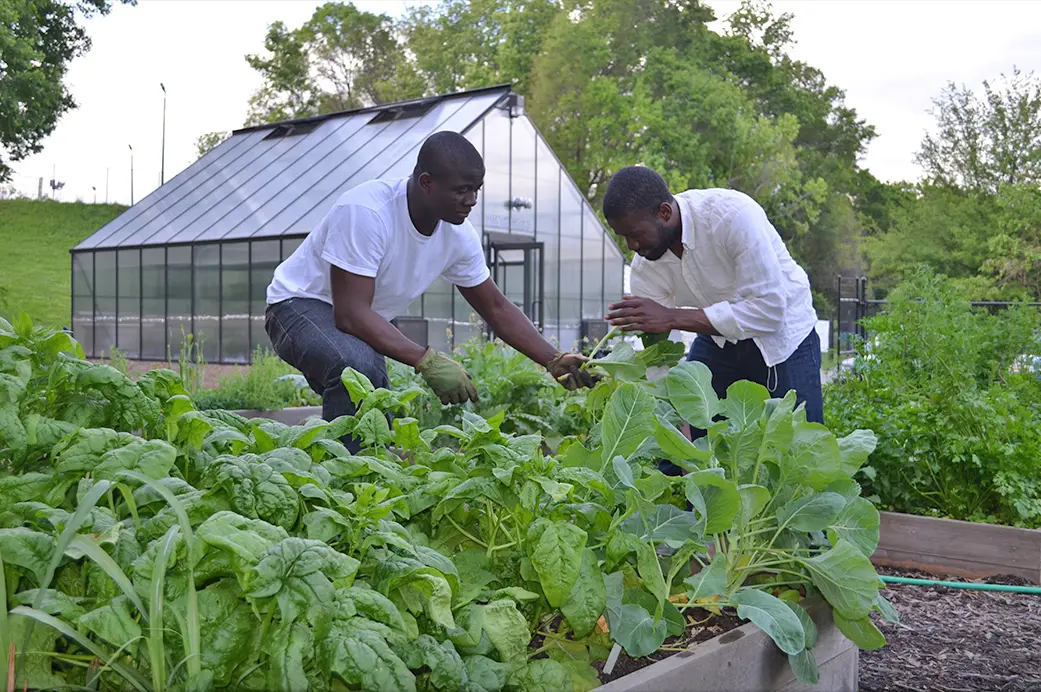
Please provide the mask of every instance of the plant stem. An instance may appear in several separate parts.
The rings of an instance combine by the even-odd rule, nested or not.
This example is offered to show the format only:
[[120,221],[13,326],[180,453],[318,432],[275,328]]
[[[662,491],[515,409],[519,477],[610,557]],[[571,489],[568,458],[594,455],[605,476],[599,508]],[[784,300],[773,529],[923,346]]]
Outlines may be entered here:
[[487,544],[475,537],[460,526],[449,514],[444,514],[445,518],[463,535],[482,547],[488,548]]

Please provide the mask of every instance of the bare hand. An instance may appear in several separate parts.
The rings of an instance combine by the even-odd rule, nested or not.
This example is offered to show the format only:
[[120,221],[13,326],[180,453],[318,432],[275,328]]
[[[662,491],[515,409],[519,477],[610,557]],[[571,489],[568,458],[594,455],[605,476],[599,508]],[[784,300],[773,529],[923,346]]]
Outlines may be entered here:
[[605,318],[613,327],[621,327],[622,331],[640,331],[648,333],[658,333],[669,332],[674,328],[672,314],[670,310],[650,299],[630,296],[626,296],[622,301],[609,306],[610,311]]

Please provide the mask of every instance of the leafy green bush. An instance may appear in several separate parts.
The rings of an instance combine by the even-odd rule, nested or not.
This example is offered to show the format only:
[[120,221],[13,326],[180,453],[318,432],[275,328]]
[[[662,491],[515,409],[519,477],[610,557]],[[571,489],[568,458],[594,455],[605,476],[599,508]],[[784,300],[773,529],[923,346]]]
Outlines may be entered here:
[[826,414],[829,425],[839,433],[859,428],[873,429],[880,441],[861,477],[867,491],[887,510],[1013,525],[1041,526],[1041,380],[1014,364],[1026,354],[1041,354],[1039,309],[1024,305],[994,313],[970,307],[948,280],[923,269],[893,292],[887,311],[865,322],[871,340],[858,346],[852,371],[826,389]]
[[258,346],[253,353],[253,363],[245,372],[237,371],[232,375],[222,377],[216,389],[198,391],[193,397],[195,405],[201,410],[227,409],[234,410],[261,410],[268,411],[297,406],[320,405],[321,400],[308,386],[301,374],[273,353]]

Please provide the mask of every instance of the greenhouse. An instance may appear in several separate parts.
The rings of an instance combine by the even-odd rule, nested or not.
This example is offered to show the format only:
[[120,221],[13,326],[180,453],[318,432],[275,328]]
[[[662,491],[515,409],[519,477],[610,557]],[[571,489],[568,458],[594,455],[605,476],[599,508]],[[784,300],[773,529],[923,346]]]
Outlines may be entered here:
[[[264,328],[265,292],[277,264],[292,253],[343,192],[370,179],[404,177],[412,171],[420,145],[433,132],[463,132],[485,156],[485,186],[469,221],[483,234],[488,263],[497,284],[551,340],[570,350],[582,339],[595,341],[605,330],[605,308],[622,294],[624,259],[607,230],[524,111],[523,97],[503,86],[241,129],[72,249],[72,330],[89,357],[105,356],[114,346],[132,360],[175,360],[189,334],[201,347],[208,363],[247,363],[256,346],[270,347]],[[470,306],[451,285],[441,279],[394,322],[416,342],[446,350],[480,332]]]

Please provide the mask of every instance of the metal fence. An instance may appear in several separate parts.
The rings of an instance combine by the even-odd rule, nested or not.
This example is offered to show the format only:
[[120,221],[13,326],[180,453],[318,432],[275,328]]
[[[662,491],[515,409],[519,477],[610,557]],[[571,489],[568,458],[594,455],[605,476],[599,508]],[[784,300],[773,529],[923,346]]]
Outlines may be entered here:
[[[863,320],[880,313],[889,302],[885,297],[893,286],[882,284],[869,284],[867,277],[862,276],[852,277],[837,275],[835,281],[836,308],[829,331],[829,347],[835,349],[839,356],[848,355],[853,352],[853,342],[857,339],[866,339],[867,335]],[[969,301],[973,307],[984,308],[994,312],[1023,303],[1008,301]],[[1029,305],[1041,308],[1041,302],[1030,302]]]

